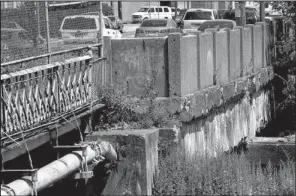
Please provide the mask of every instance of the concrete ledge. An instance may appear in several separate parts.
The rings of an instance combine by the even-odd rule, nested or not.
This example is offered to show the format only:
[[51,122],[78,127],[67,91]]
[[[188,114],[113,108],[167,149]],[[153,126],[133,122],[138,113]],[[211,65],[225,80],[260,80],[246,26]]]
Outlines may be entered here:
[[111,174],[103,191],[102,195],[123,195],[124,192],[128,192],[132,195],[152,195],[153,177],[156,171],[158,163],[158,145],[159,129],[150,129],[144,130],[112,130],[104,132],[95,132],[91,135],[88,135],[85,140],[88,141],[94,141],[98,139],[110,142],[113,146],[117,148],[119,152],[119,159],[117,167],[117,172]]
[[288,139],[278,137],[274,138],[268,137],[270,138],[264,137],[254,137],[249,143],[249,147],[248,151],[246,155],[247,158],[252,161],[257,162],[261,161],[262,164],[267,164],[269,160],[270,160],[272,164],[273,164],[279,167],[281,159],[283,161],[287,160],[287,155],[284,153],[288,153],[291,157],[295,159],[295,140],[291,141],[287,140]]
[[[232,100],[238,96],[244,96],[247,91],[251,94],[258,91],[265,86],[268,82],[272,80],[273,76],[273,67],[265,67],[267,68],[262,68],[251,76],[243,77],[240,78],[235,81],[225,84],[212,86],[194,93],[186,95],[182,97],[158,98],[156,100],[156,108],[158,108],[160,112],[169,115],[179,112],[184,108],[193,117],[198,117],[206,114],[215,107],[219,107],[228,102]],[[141,106],[144,111],[146,106],[146,105],[144,104]]]

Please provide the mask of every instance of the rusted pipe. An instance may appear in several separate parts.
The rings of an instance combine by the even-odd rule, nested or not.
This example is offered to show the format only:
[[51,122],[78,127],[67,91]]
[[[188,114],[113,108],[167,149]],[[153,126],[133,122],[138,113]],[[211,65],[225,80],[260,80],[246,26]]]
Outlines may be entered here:
[[[35,182],[35,190],[38,191],[48,187],[66,177],[76,171],[80,169],[83,162],[83,152],[81,151],[73,151],[72,153],[68,154],[57,160],[52,162],[45,166],[41,168],[37,171],[37,182]],[[85,151],[84,156],[86,155],[86,162],[88,163],[99,158],[101,155],[108,160],[117,160],[117,156],[116,152],[110,143],[104,141],[101,142],[97,142],[87,146]],[[33,191],[33,184],[32,180],[30,176],[25,176],[12,182],[2,187],[1,188],[1,195],[13,196],[22,195],[30,195]]]

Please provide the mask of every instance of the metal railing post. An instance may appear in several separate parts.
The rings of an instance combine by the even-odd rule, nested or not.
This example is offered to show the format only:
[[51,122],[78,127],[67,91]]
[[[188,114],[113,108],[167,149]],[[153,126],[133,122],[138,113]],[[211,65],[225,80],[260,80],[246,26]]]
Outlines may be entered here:
[[[49,27],[49,23],[48,8],[48,3],[49,2],[45,1],[45,9],[46,25],[46,36],[47,48],[47,52],[49,53],[51,52],[50,43]],[[48,64],[52,63],[51,62],[51,57],[49,54],[48,59]]]

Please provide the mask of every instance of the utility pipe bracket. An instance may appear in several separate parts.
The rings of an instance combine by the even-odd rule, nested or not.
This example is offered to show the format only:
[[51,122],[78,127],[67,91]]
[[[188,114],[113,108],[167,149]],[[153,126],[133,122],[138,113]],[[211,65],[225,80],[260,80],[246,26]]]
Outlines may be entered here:
[[84,172],[79,172],[74,175],[74,179],[86,179],[94,177],[93,176],[93,171],[82,171]]
[[9,176],[21,175],[22,176],[30,176],[32,178],[32,182],[37,182],[38,180],[37,173],[38,169],[14,169],[10,170],[1,170],[1,178],[4,179]]

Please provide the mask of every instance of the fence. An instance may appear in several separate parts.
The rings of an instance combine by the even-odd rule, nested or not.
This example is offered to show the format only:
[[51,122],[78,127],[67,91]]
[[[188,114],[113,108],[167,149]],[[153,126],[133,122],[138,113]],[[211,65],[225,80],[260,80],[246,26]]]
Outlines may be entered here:
[[1,74],[1,139],[2,141],[8,138],[17,138],[23,131],[27,132],[37,127],[44,126],[59,122],[60,118],[80,109],[94,100],[93,93],[94,85],[92,85],[92,79],[94,74],[90,56],[84,56],[66,60],[63,62],[58,62],[51,64],[39,66],[8,74]]
[[[92,12],[99,14],[100,6],[99,2],[89,2],[81,3],[77,2],[65,3],[59,3],[36,1],[25,1],[23,2],[16,2],[18,3],[16,8],[5,8],[1,5],[1,64],[18,60],[47,54],[47,57],[55,56],[57,58],[57,52],[71,49],[84,47],[90,45],[101,43],[99,30],[93,35],[92,39],[87,41],[66,43],[65,40],[65,36],[79,40],[84,40],[85,36],[89,36],[90,34],[85,35],[82,33],[79,34],[79,30],[95,28],[95,27],[89,25],[96,25],[96,30],[100,23],[92,21],[86,24],[81,18],[78,20],[73,21],[66,25],[69,31],[67,35],[62,35],[60,30],[62,26],[62,22],[65,17],[80,14]],[[38,58],[35,65],[25,65],[19,68],[27,68],[42,64],[49,63],[44,59]],[[81,56],[82,54],[76,51],[71,51],[71,55],[67,55],[70,57]],[[52,59],[52,61],[60,60],[60,58],[56,59]]]

